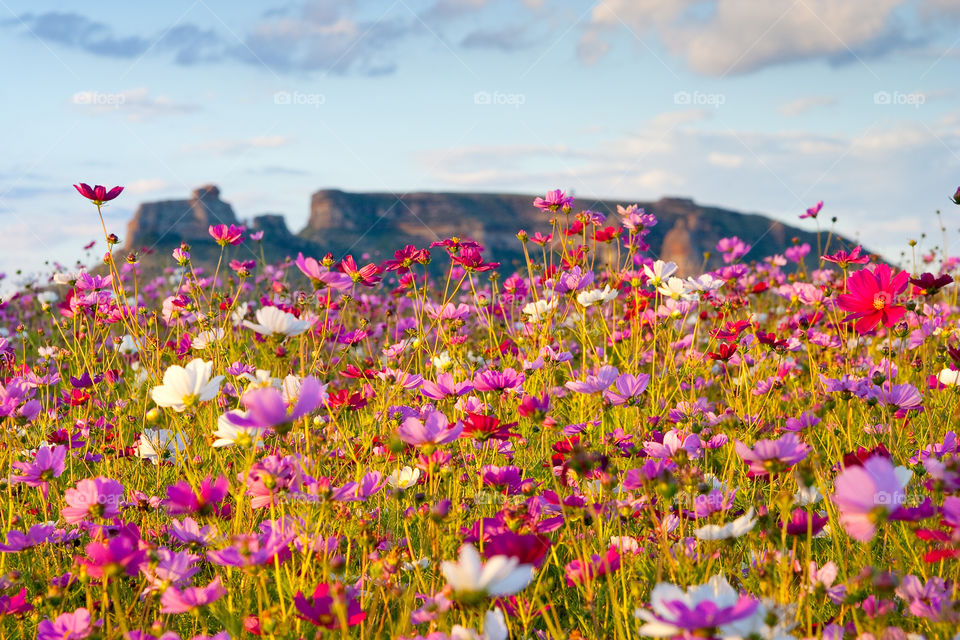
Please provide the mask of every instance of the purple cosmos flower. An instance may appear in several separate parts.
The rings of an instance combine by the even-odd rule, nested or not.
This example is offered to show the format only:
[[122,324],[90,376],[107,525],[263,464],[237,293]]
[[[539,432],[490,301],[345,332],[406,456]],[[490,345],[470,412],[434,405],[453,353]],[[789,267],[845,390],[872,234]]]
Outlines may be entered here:
[[303,254],[299,253],[295,263],[300,270],[310,279],[314,286],[318,288],[323,285],[339,291],[347,291],[353,288],[353,282],[349,275],[340,272],[330,271],[327,267],[320,265],[316,259],[302,256]]
[[290,557],[289,545],[296,536],[296,532],[288,531],[278,532],[272,531],[267,534],[259,536],[248,534],[233,536],[231,546],[218,550],[206,552],[209,561],[217,565],[242,567],[261,566],[269,563],[273,563],[275,559],[282,561]]
[[619,406],[623,405],[634,406],[640,403],[640,397],[646,389],[650,380],[650,376],[646,374],[642,374],[635,376],[631,374],[625,373],[618,376],[614,382],[616,391],[610,390],[606,390],[603,395],[604,399],[613,406]]
[[115,536],[104,542],[90,542],[86,548],[86,558],[79,560],[85,567],[88,575],[101,579],[107,579],[124,573],[129,576],[136,576],[140,571],[140,566],[147,560],[146,551],[140,548],[141,539],[139,530],[134,524],[129,524],[122,527]]
[[214,602],[226,594],[227,590],[222,584],[218,575],[206,587],[191,587],[181,590],[171,584],[161,595],[161,613],[183,613]]
[[749,476],[760,476],[783,471],[806,458],[810,451],[810,447],[800,441],[795,433],[788,433],[776,440],[764,439],[757,442],[752,449],[739,440],[735,441],[734,447],[736,452],[749,467]]
[[38,449],[33,460],[29,462],[12,462],[12,468],[20,472],[20,475],[11,476],[10,481],[14,483],[22,483],[32,487],[40,487],[46,497],[50,479],[61,476],[64,471],[65,465],[66,447],[59,445],[51,449],[45,446]]
[[522,385],[525,379],[524,374],[518,372],[512,368],[507,368],[502,371],[490,369],[484,371],[476,375],[473,382],[475,390],[485,391],[518,390]]
[[791,417],[786,419],[784,426],[784,430],[795,432],[803,430],[803,429],[815,426],[820,423],[821,419],[811,412],[806,411],[796,418]]
[[409,444],[418,446],[446,444],[455,440],[459,437],[463,429],[463,423],[459,421],[451,426],[447,418],[441,411],[427,411],[425,418],[412,417],[405,419],[398,431],[399,438]]
[[897,410],[895,415],[899,418],[905,417],[907,410],[923,411],[923,401],[922,394],[911,384],[892,385],[889,381],[870,390],[867,397],[876,399],[882,405],[895,407]]
[[644,441],[644,450],[648,456],[655,458],[671,458],[681,450],[691,458],[697,459],[701,453],[701,442],[699,436],[694,433],[685,434],[677,429],[673,429],[664,435],[662,443],[654,441]]
[[343,502],[364,501],[382,489],[385,484],[382,474],[377,471],[370,471],[361,478],[359,482],[349,482],[334,490],[331,495],[331,500]]
[[49,523],[34,524],[26,533],[16,530],[7,531],[6,544],[0,544],[0,552],[18,552],[38,545],[50,541],[53,537],[55,528],[55,524]]
[[913,473],[902,467],[894,467],[891,461],[883,456],[873,456],[864,461],[862,466],[850,466],[843,470],[835,479],[835,492],[832,497],[840,512],[840,520],[849,535],[856,540],[863,542],[871,540],[876,532],[876,526],[902,505],[905,499],[904,489]]
[[952,590],[942,578],[934,576],[930,578],[924,583],[916,575],[908,574],[902,578],[900,584],[895,593],[909,604],[909,612],[916,616],[922,617],[934,622],[957,622],[957,614],[954,608],[951,596]]
[[37,630],[37,640],[80,640],[89,636],[92,631],[90,612],[85,608],[78,608],[74,612],[61,614],[54,621],[44,620],[39,623]]
[[293,406],[288,408],[283,392],[272,387],[253,389],[243,395],[242,402],[248,413],[247,417],[235,412],[226,413],[226,420],[240,427],[265,429],[290,424],[316,410],[327,398],[326,385],[322,384],[315,378],[311,376],[302,379],[298,398]]
[[798,217],[801,219],[812,218],[816,218],[822,209],[823,205],[823,201],[819,201],[816,205],[807,209],[805,214],[802,214]]
[[589,375],[582,381],[567,381],[564,386],[574,392],[588,394],[601,392],[607,389],[619,377],[619,372],[616,367],[609,365],[603,365],[595,375]]
[[200,560],[200,556],[188,551],[173,551],[169,549],[161,548],[156,551],[157,562],[145,563],[141,568],[143,574],[149,585],[143,594],[162,589],[169,585],[179,586],[183,585],[199,572],[201,568],[195,564]]

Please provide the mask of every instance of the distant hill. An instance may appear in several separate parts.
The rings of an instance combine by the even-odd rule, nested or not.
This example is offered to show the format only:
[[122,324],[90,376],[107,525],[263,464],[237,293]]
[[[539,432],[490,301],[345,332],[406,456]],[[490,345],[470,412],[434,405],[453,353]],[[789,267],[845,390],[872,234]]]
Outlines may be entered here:
[[[454,236],[471,238],[486,246],[485,258],[502,262],[506,268],[522,265],[522,248],[515,235],[519,230],[549,232],[549,216],[532,207],[533,195],[505,194],[420,192],[397,196],[387,193],[352,193],[328,188],[312,194],[308,225],[296,234],[291,232],[280,214],[264,214],[254,217],[247,227],[265,231],[262,247],[267,260],[274,261],[302,252],[319,258],[330,252],[336,260],[347,253],[370,254],[373,260],[382,260],[407,243],[423,247],[436,240]],[[676,262],[684,274],[693,274],[702,268],[704,252],[711,252],[706,268],[714,268],[723,263],[714,248],[720,238],[736,235],[754,247],[746,260],[782,253],[796,238],[816,248],[816,235],[761,216],[701,205],[684,198],[663,198],[655,202],[636,202],[660,221],[647,237],[652,255]],[[169,252],[184,240],[190,245],[195,264],[212,267],[220,251],[207,232],[210,224],[242,224],[229,204],[220,199],[220,190],[212,184],[197,188],[189,199],[141,204],[129,224],[123,250],[127,252],[150,248],[154,254],[141,257],[145,268],[173,265]],[[609,215],[614,225],[617,205],[630,202],[577,200],[575,210],[586,208]],[[256,246],[249,242],[249,257],[260,257]]]

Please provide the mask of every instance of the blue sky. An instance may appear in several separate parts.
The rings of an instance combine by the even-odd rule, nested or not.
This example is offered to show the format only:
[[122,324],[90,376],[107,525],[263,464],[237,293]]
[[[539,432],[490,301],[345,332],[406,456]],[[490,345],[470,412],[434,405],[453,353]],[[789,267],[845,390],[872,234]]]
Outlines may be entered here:
[[609,0],[594,3],[563,0],[312,0],[270,3],[211,0],[154,3],[0,0],[0,51],[6,72],[0,95],[4,107],[5,151],[0,157],[0,271],[38,270],[48,258],[68,263],[80,256],[82,244],[101,236],[94,210],[71,190],[76,181],[128,187],[109,209],[108,225],[123,238],[126,221],[140,201],[185,197],[197,185],[214,182],[243,219],[265,212],[284,213],[294,232],[306,222],[310,193],[320,188],[405,192],[419,190],[543,192],[559,186],[581,197],[613,197],[628,202],[676,195],[793,222],[804,209],[822,198],[825,218],[838,217],[838,229],[895,259],[911,237],[927,232],[926,247],[941,241],[935,210],[942,209],[953,247],[960,245],[956,208],[947,199],[960,183],[960,4],[954,0]]

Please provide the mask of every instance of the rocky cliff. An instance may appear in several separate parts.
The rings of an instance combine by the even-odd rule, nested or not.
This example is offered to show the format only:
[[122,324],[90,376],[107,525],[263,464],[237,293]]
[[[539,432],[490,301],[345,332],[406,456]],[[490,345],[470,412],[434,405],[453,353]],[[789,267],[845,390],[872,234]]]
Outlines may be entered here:
[[[308,225],[297,234],[291,232],[280,214],[266,214],[255,217],[248,225],[253,230],[264,230],[263,250],[268,260],[280,260],[301,251],[319,258],[329,252],[337,259],[346,253],[369,254],[373,260],[381,260],[406,243],[424,247],[431,242],[453,236],[472,238],[485,245],[487,259],[501,261],[507,269],[520,264],[523,254],[515,233],[520,230],[548,232],[549,216],[532,207],[532,195],[507,194],[422,192],[397,196],[386,193],[352,193],[328,189],[312,194]],[[795,238],[816,247],[816,235],[761,216],[699,205],[689,199],[663,198],[655,202],[637,203],[660,220],[647,238],[652,255],[677,262],[686,275],[721,264],[714,248],[719,238],[735,235],[754,246],[747,260],[783,252]],[[220,199],[219,189],[211,184],[195,190],[191,199],[141,204],[129,226],[124,250],[137,251],[144,247],[153,249],[158,259],[149,262],[169,266],[169,251],[184,241],[190,244],[196,265],[215,261],[220,251],[207,233],[211,224],[241,224],[230,205]],[[616,205],[631,203],[577,199],[576,210],[586,208],[616,217]],[[259,252],[249,245],[238,257],[259,257]],[[704,265],[704,253],[713,253]]]

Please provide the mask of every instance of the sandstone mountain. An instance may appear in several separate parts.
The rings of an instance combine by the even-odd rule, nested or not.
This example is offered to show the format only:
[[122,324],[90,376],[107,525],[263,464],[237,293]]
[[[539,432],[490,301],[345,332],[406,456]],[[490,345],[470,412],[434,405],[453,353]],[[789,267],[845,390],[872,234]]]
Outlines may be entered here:
[[[262,214],[247,222],[248,229],[265,231],[262,248],[269,262],[295,256],[299,252],[319,258],[330,252],[336,260],[347,253],[370,254],[370,260],[382,260],[407,243],[423,247],[436,240],[456,236],[475,239],[486,247],[485,258],[502,262],[507,269],[522,264],[522,249],[516,237],[517,230],[549,232],[549,216],[532,207],[533,195],[423,192],[398,196],[387,193],[353,193],[329,189],[312,194],[308,224],[296,235],[289,230],[282,215]],[[655,202],[637,202],[660,221],[647,238],[654,256],[676,262],[687,275],[720,265],[720,257],[714,249],[719,238],[736,235],[754,247],[746,259],[757,259],[784,251],[796,239],[816,247],[816,235],[761,216],[700,205],[686,198],[663,198]],[[141,258],[147,268],[172,264],[168,253],[183,241],[191,245],[195,264],[207,266],[215,262],[220,251],[207,232],[210,224],[243,224],[214,185],[197,188],[190,199],[141,204],[128,227],[125,251],[152,250],[154,255]],[[577,199],[576,210],[586,208],[609,215],[613,224],[617,204],[631,204],[605,200]],[[234,257],[259,258],[259,248],[248,242]],[[704,253],[712,253],[704,266]]]

